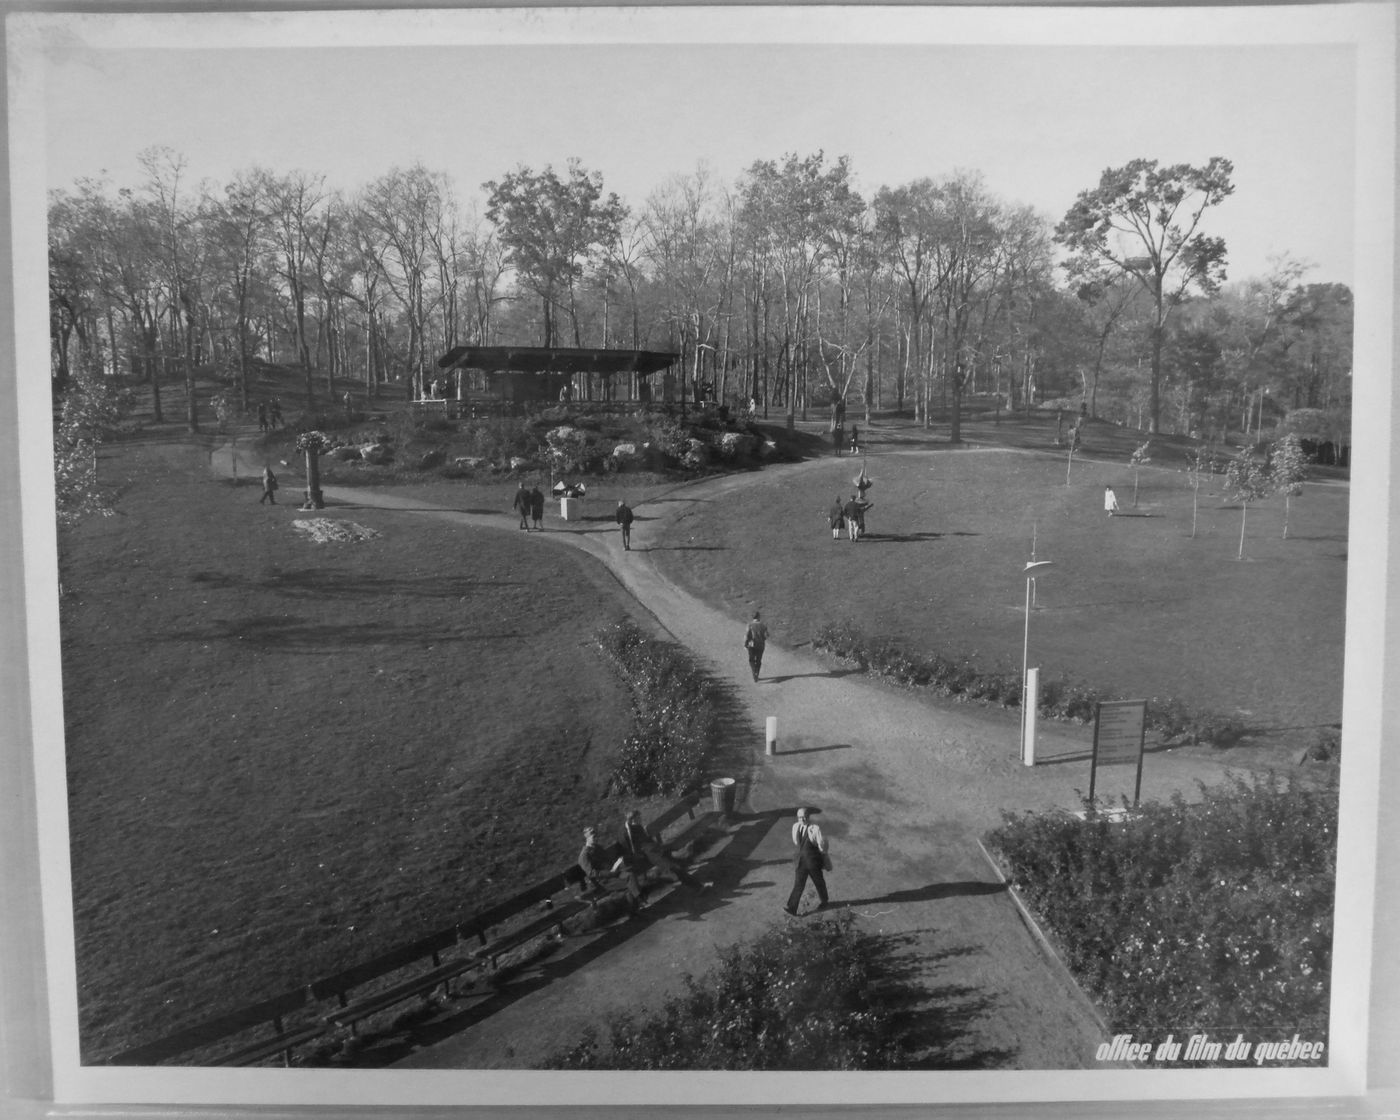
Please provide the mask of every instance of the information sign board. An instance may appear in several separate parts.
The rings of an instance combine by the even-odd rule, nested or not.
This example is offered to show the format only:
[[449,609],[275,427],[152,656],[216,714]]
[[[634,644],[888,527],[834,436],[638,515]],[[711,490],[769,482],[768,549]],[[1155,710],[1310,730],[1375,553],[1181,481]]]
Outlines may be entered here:
[[1097,769],[1099,765],[1136,761],[1134,805],[1138,803],[1140,795],[1143,756],[1145,745],[1146,700],[1125,700],[1099,702],[1096,706],[1089,800],[1094,801]]

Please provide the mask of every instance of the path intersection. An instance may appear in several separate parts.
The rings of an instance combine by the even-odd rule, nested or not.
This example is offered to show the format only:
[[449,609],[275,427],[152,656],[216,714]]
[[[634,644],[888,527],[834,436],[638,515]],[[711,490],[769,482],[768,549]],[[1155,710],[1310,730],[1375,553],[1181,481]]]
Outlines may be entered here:
[[[1095,1067],[1094,1050],[1105,1037],[1097,1012],[1073,983],[1039,948],[978,845],[978,837],[1001,822],[1003,811],[1077,808],[1087,784],[1091,728],[1041,723],[1034,769],[1019,762],[1017,714],[977,708],[954,711],[771,639],[759,683],[752,682],[742,645],[743,623],[696,599],[660,573],[644,542],[624,553],[618,533],[551,519],[539,541],[579,548],[606,565],[643,607],[741,701],[752,730],[749,774],[738,774],[738,810],[722,836],[698,857],[694,872],[715,885],[701,896],[676,891],[620,936],[603,933],[580,968],[569,956],[518,997],[487,1017],[461,1024],[395,1064],[395,1068],[500,1069],[528,1067],[577,1040],[585,1027],[603,1028],[612,1011],[644,1012],[681,990],[683,975],[708,972],[717,948],[750,939],[780,920],[791,881],[791,827],[797,805],[816,806],[835,867],[828,877],[833,905],[853,909],[868,930],[893,936],[927,1002],[919,1017],[928,1023],[929,1064],[938,1068],[1070,1069]],[[666,525],[693,503],[739,486],[792,483],[811,463],[722,477],[672,490],[664,502],[637,503],[650,540],[663,540]],[[513,516],[462,512],[382,491],[327,486],[325,517],[367,508],[408,511],[476,528],[515,531]],[[1143,796],[1163,798],[1221,780],[1226,769],[1207,758],[1167,751],[1149,757]],[[1099,773],[1101,795],[1132,794],[1133,767],[1119,767]],[[766,718],[777,718],[778,753],[765,755]]]

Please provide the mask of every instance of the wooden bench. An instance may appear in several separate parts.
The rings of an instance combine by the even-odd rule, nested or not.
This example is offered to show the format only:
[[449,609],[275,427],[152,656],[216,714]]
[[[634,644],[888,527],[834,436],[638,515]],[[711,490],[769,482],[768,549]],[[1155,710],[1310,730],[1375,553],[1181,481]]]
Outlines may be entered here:
[[205,1065],[246,1065],[282,1053],[284,1064],[290,1065],[292,1047],[310,1041],[324,1032],[324,1025],[318,1022],[286,1029],[283,1018],[305,1008],[309,1001],[309,989],[301,988],[228,1014],[206,1021],[177,1034],[120,1053],[107,1059],[105,1065],[156,1065],[185,1053],[209,1047],[222,1040],[266,1024],[272,1025],[273,1035],[242,1047],[211,1061],[199,1063]]
[[[319,1000],[335,999],[340,1006],[324,1016],[325,1023],[340,1027],[350,1026],[353,1034],[359,1021],[415,996],[425,996],[441,983],[446,991],[452,979],[479,963],[470,957],[462,957],[444,964],[442,952],[457,945],[458,931],[456,926],[438,932],[332,976],[316,981],[310,988],[312,998]],[[384,989],[373,991],[352,1002],[349,995],[353,989],[411,967],[426,959],[432,960],[430,969]]]

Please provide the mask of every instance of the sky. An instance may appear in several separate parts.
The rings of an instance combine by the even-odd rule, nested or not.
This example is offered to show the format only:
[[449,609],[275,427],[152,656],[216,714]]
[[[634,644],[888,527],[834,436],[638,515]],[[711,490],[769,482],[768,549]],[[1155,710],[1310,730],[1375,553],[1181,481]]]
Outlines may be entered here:
[[352,190],[393,168],[418,162],[449,175],[462,202],[484,208],[480,185],[523,164],[537,170],[576,157],[632,206],[669,178],[704,165],[729,184],[753,161],[823,150],[830,159],[847,154],[863,193],[961,169],[980,170],[990,190],[1009,202],[1032,205],[1055,222],[1104,169],[1141,157],[1200,165],[1216,154],[1234,161],[1236,193],[1209,215],[1207,231],[1227,239],[1231,280],[1263,273],[1281,252],[1314,264],[1307,280],[1352,282],[1355,167],[1355,51],[1346,44],[1141,46],[806,42],[297,47],[205,46],[190,46],[58,46],[49,55],[44,95],[48,186],[66,189],[82,176],[108,175],[119,186],[139,182],[138,151],[164,145],[185,157],[190,178],[223,181],[251,165],[324,173],[331,185]]

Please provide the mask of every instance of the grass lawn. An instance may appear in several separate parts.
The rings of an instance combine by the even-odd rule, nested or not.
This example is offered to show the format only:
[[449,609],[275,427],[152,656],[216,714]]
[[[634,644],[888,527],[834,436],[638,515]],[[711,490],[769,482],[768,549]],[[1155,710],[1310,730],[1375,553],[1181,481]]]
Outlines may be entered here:
[[[1020,669],[1024,636],[1026,583],[1019,572],[1032,553],[1057,565],[1038,579],[1030,625],[1030,664],[1123,697],[1177,697],[1195,707],[1241,716],[1255,741],[1268,739],[1291,747],[1340,719],[1347,542],[1347,487],[1312,483],[1293,501],[1289,540],[1282,539],[1283,500],[1274,498],[1249,511],[1244,561],[1236,560],[1242,512],[1221,497],[1219,477],[1200,491],[1195,538],[1191,537],[1192,491],[1182,469],[1142,467],[1135,509],[1132,471],[1126,462],[1076,458],[1067,486],[1065,456],[1041,451],[950,449],[935,455],[902,453],[909,435],[885,442],[876,428],[867,468],[874,481],[866,542],[831,541],[825,513],[835,496],[849,497],[859,464],[847,456],[807,467],[780,487],[740,487],[687,513],[658,545],[656,556],[666,573],[740,617],[760,605],[777,642],[801,646],[824,623],[850,617],[866,631],[923,651],[968,656],[982,665]],[[1107,517],[1102,503],[1104,485],[1113,484],[1126,516]]]
[[472,913],[572,861],[586,820],[614,827],[622,806],[604,790],[628,697],[588,640],[595,627],[633,609],[612,579],[580,555],[522,535],[472,532],[411,514],[360,510],[345,516],[380,535],[355,544],[314,544],[292,529],[296,491],[288,477],[277,509],[258,505],[259,487],[210,477],[205,450],[159,441],[114,444],[104,451],[103,478],[122,487],[117,516],[89,519],[61,537],[63,662],[81,1031],[87,1061],[333,972]]

